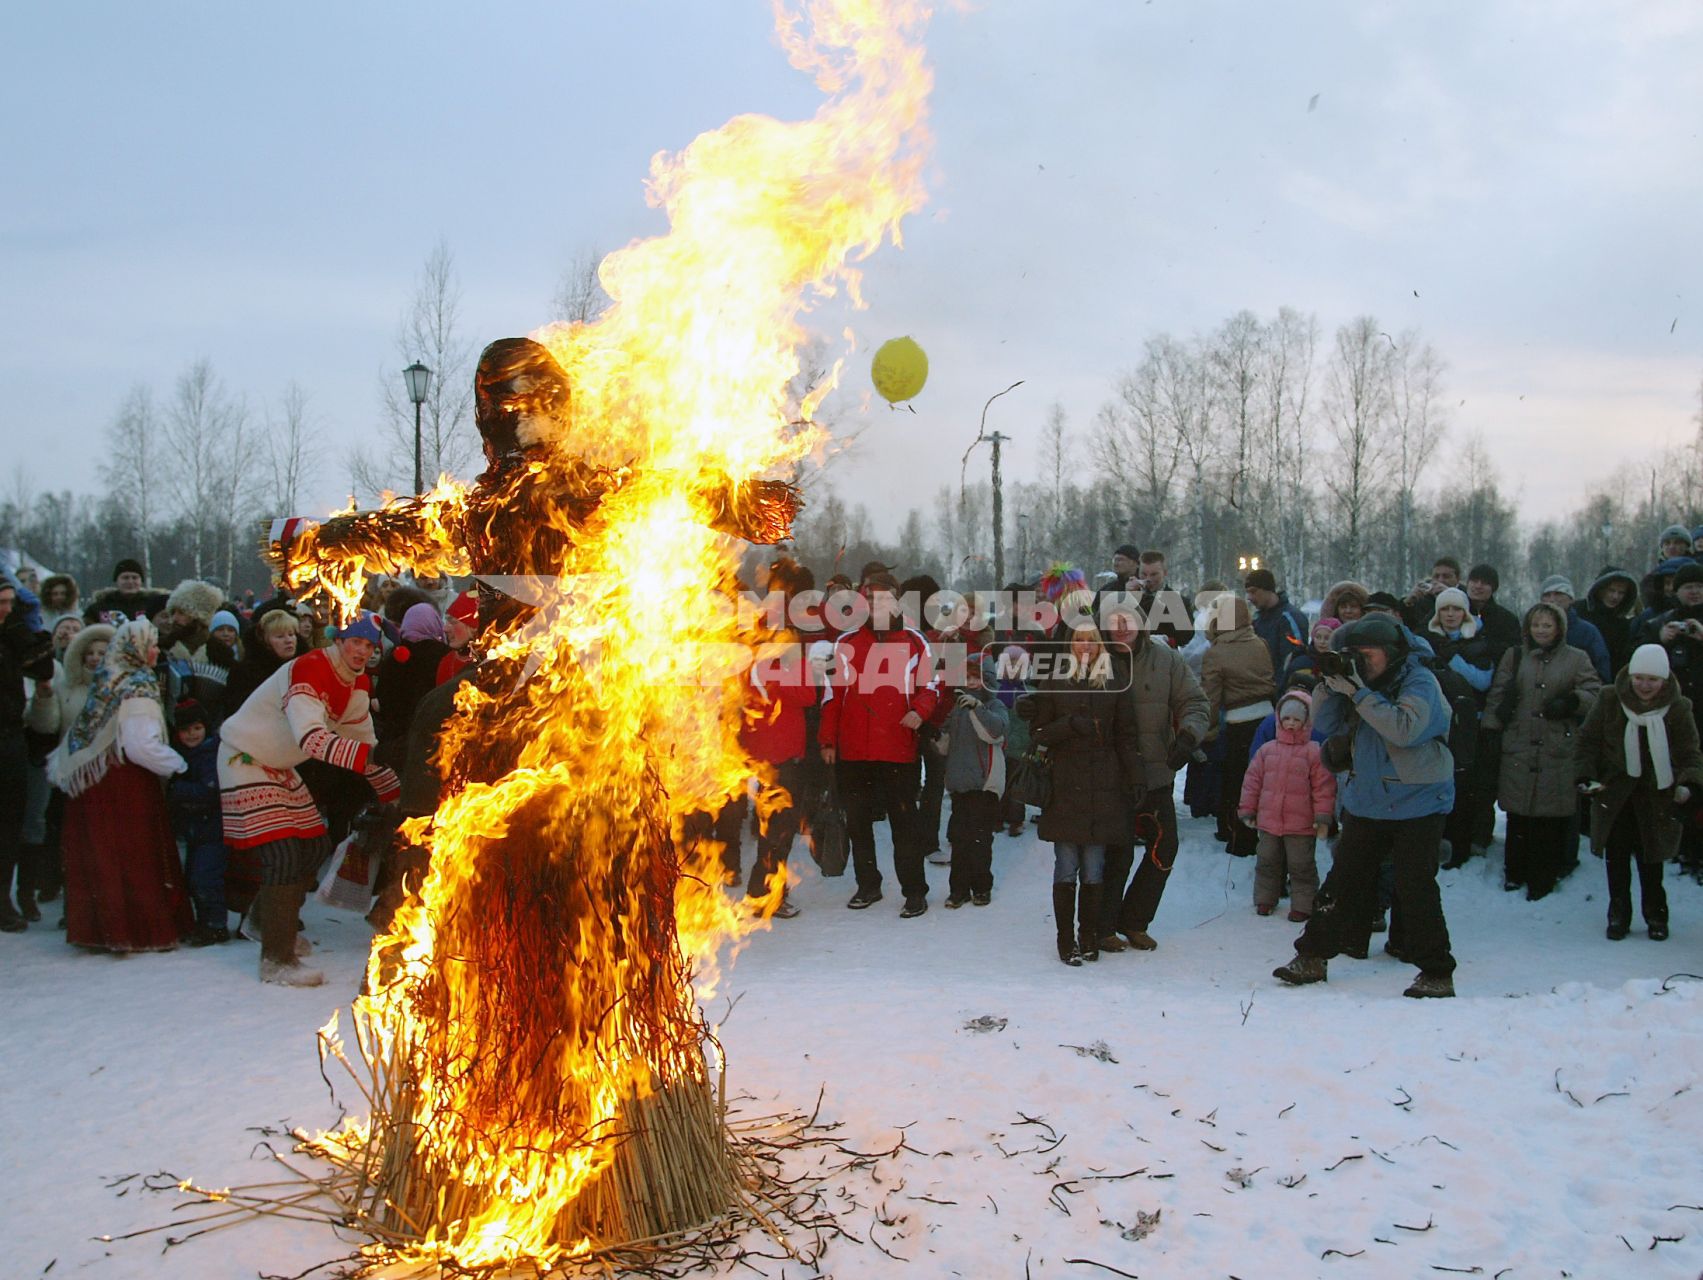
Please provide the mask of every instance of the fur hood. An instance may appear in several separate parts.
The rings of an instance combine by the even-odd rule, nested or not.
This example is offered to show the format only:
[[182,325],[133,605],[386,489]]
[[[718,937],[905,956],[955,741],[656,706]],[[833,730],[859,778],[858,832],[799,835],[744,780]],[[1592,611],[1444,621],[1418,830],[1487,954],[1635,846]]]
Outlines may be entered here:
[[42,600],[44,611],[48,608],[46,600],[56,586],[63,585],[68,588],[69,597],[66,603],[61,606],[55,606],[52,611],[61,616],[78,611],[80,599],[79,587],[74,577],[67,574],[55,574],[49,576],[41,582],[38,597]]
[[115,627],[102,623],[85,626],[67,646],[61,677],[63,688],[68,692],[80,687],[86,688],[92,684],[93,674],[84,670],[84,658],[90,647],[97,642],[110,642],[115,632]]
[[1339,603],[1344,597],[1358,599],[1363,613],[1370,594],[1367,588],[1359,582],[1344,580],[1331,586],[1323,598],[1320,613],[1320,618],[1339,618],[1338,609]]
[[214,613],[220,609],[223,603],[223,591],[210,583],[193,579],[182,581],[169,595],[166,606],[168,611],[181,610],[204,625],[209,623]]

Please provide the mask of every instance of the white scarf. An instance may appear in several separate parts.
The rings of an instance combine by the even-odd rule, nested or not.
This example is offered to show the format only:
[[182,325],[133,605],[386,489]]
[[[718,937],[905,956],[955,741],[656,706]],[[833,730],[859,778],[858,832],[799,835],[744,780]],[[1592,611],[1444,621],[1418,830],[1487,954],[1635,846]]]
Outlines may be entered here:
[[1642,755],[1638,739],[1639,730],[1643,729],[1646,734],[1658,790],[1667,791],[1674,783],[1668,741],[1664,720],[1671,703],[1643,713],[1635,712],[1622,700],[1622,707],[1627,719],[1624,742],[1628,775],[1635,778],[1642,776]]

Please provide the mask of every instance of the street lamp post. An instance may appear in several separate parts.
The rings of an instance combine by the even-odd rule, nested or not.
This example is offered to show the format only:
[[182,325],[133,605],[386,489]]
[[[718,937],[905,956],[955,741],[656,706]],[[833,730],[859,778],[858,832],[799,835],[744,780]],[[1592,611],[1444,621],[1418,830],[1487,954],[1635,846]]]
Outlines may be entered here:
[[422,442],[421,409],[427,394],[432,371],[417,360],[402,371],[408,395],[414,406],[415,416],[414,447],[414,486],[416,494],[424,493],[422,461]]

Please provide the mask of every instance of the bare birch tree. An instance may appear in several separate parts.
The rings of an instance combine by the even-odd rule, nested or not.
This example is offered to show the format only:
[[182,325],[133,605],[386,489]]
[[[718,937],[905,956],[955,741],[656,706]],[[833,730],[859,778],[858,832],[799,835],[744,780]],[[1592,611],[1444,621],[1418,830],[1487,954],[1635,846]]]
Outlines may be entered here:
[[123,513],[137,542],[146,579],[153,581],[153,540],[164,502],[164,429],[154,405],[151,390],[141,383],[132,388],[106,432],[106,446],[99,472],[108,494]]
[[1434,349],[1410,330],[1402,335],[1391,358],[1392,373],[1391,422],[1388,443],[1397,507],[1395,580],[1405,585],[1413,579],[1414,565],[1413,531],[1417,488],[1447,429],[1441,401],[1443,362]]
[[1175,479],[1182,457],[1177,436],[1166,417],[1159,392],[1159,364],[1150,351],[1148,358],[1118,379],[1113,400],[1100,408],[1093,440],[1093,455],[1098,466],[1134,504],[1139,521],[1137,542],[1146,549],[1166,539],[1170,528]]
[[1263,541],[1266,534],[1262,509],[1267,478],[1260,454],[1263,415],[1259,406],[1261,356],[1264,339],[1263,326],[1251,312],[1244,310],[1231,317],[1212,337],[1206,349],[1206,360],[1212,384],[1212,403],[1222,423],[1221,431],[1226,455],[1226,502]]
[[1325,474],[1325,484],[1341,523],[1342,565],[1352,578],[1363,573],[1368,519],[1384,487],[1384,432],[1391,410],[1391,357],[1393,342],[1373,317],[1362,316],[1339,328],[1326,373],[1325,417],[1336,452]]
[[267,470],[266,498],[275,517],[299,514],[298,505],[316,470],[320,444],[317,425],[310,415],[307,393],[293,380],[285,388],[275,411],[268,415],[264,447]]
[[375,450],[358,454],[351,472],[356,484],[370,494],[410,491],[414,472],[415,407],[407,395],[401,369],[417,360],[432,370],[427,395],[421,407],[421,466],[424,483],[430,488],[442,473],[466,478],[479,459],[479,441],[471,426],[473,349],[459,332],[461,293],[452,253],[442,240],[431,250],[416,281],[415,291],[399,323],[396,345],[397,367],[379,374],[383,420]]
[[201,578],[222,564],[228,570],[234,557],[229,527],[235,520],[245,475],[244,439],[246,432],[246,410],[226,390],[206,358],[198,360],[178,377],[164,420],[164,441],[170,452],[172,473],[168,489],[176,514],[189,528],[192,572]]
[[564,270],[558,282],[550,304],[552,320],[574,323],[587,323],[596,318],[610,305],[611,300],[600,283],[599,268],[603,254],[594,247],[578,252]]
[[1318,332],[1315,318],[1283,307],[1267,328],[1261,371],[1262,405],[1265,416],[1265,446],[1271,462],[1271,514],[1280,560],[1291,588],[1299,590],[1307,575],[1309,488],[1308,464],[1312,440],[1310,399]]

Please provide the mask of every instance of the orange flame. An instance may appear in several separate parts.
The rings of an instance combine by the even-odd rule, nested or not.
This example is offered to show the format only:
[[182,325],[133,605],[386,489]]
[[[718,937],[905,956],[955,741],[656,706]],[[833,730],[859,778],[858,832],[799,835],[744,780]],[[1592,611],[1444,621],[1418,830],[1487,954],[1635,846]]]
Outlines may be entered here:
[[[421,1160],[441,1181],[440,1202],[468,1187],[467,1207],[419,1228],[423,1252],[475,1267],[524,1257],[548,1263],[593,1247],[592,1238],[562,1239],[563,1213],[611,1163],[623,1108],[682,1081],[707,1080],[706,1050],[720,1056],[696,1006],[714,991],[722,955],[778,904],[786,878],[776,875],[761,914],[741,910],[723,891],[716,848],[685,849],[683,874],[671,862],[686,819],[739,793],[758,768],[738,746],[742,682],[700,669],[701,655],[746,638],[716,591],[731,584],[735,545],[716,531],[710,500],[680,478],[722,473],[738,487],[801,457],[823,442],[823,432],[789,422],[788,385],[798,372],[803,312],[840,289],[858,301],[857,261],[899,234],[900,219],[921,205],[929,75],[919,41],[930,11],[908,0],[813,0],[801,16],[776,7],[780,40],[794,66],[810,73],[827,97],[813,119],[793,123],[745,115],[652,162],[649,199],[668,213],[671,231],[609,255],[599,273],[613,304],[596,321],[539,330],[573,385],[572,423],[549,443],[552,454],[621,472],[588,519],[563,524],[569,546],[557,571],[575,582],[572,604],[544,615],[548,634],[530,645],[537,670],[519,691],[462,690],[441,759],[513,757],[495,781],[469,781],[407,832],[432,853],[420,900],[403,908],[374,958],[356,1026],[369,1062],[404,1061],[407,1071],[372,1088],[403,1109]],[[426,533],[407,557],[450,568],[465,491],[448,482],[424,501]],[[346,608],[358,594],[358,571],[385,559],[377,550],[322,575]],[[372,1136],[356,1123],[325,1141],[354,1151]],[[521,843],[553,851],[534,866],[506,854]],[[672,911],[673,938],[659,956],[656,913]],[[322,1052],[343,1053],[333,1020],[321,1032]],[[503,972],[472,958],[508,946]],[[568,933],[563,949],[535,941],[555,928]]]

